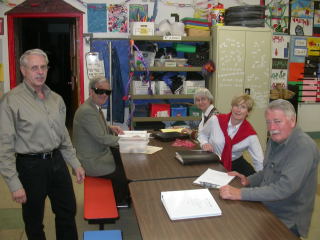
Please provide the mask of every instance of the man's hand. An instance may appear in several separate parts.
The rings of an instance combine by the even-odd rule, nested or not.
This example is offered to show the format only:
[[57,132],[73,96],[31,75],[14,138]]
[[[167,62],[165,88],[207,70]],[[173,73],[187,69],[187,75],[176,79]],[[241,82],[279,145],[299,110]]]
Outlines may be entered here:
[[74,173],[75,173],[77,179],[77,183],[79,184],[83,183],[83,182],[85,178],[85,172],[83,168],[81,167],[76,168],[78,169],[74,169]]
[[213,152],[214,150],[213,146],[211,144],[207,143],[205,145],[204,143],[201,147],[204,151]]
[[230,185],[226,185],[221,187],[220,186],[219,190],[221,198],[225,199],[236,200],[241,200],[241,190],[237,188],[231,187]]
[[233,176],[239,177],[242,185],[245,186],[249,185],[250,183],[247,177],[235,171],[231,171],[233,172],[228,172],[228,175]]
[[110,127],[114,133],[116,133],[118,135],[124,134],[123,130],[118,126],[112,126],[114,125],[110,126]]
[[16,191],[12,192],[12,197],[13,201],[14,201],[18,203],[25,203],[27,201],[27,197],[24,189],[22,188],[20,189],[19,189]]

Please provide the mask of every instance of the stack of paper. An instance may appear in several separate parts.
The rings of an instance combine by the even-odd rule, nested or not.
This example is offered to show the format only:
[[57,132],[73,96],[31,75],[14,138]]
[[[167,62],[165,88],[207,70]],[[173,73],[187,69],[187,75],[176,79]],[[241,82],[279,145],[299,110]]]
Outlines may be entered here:
[[225,172],[218,171],[208,168],[203,174],[196,179],[193,183],[199,185],[203,186],[207,188],[220,188],[220,187],[228,184],[235,176],[230,176]]
[[218,216],[222,214],[221,210],[211,194],[208,189],[196,189],[194,190],[189,190],[171,191],[161,192],[161,200],[171,220],[187,219],[192,218],[198,218],[214,216]]
[[150,134],[146,131],[124,131],[124,134],[118,135],[121,139],[136,140],[144,139],[148,139]]

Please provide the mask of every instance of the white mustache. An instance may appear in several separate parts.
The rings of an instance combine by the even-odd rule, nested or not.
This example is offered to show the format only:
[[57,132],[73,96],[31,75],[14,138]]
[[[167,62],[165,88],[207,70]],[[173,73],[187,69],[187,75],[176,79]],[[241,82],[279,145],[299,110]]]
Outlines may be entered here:
[[281,132],[278,130],[271,130],[273,131],[269,131],[269,132],[271,135],[278,134]]

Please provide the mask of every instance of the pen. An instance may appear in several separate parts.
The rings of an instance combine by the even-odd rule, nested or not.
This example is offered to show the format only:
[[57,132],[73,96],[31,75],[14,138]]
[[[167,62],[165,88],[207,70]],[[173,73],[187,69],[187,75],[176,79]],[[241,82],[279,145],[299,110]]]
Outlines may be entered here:
[[200,181],[200,185],[206,188],[218,188],[221,186],[217,184],[207,183],[209,182],[204,182]]

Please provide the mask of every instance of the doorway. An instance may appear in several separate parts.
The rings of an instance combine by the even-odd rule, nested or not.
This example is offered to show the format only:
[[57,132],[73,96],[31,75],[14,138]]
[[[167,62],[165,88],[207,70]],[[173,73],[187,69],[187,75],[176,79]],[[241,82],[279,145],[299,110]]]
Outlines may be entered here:
[[[42,18],[38,19],[32,18],[22,18],[16,20],[20,22],[15,25],[19,26],[20,30],[16,30],[20,33],[20,48],[16,55],[21,56],[22,53],[30,49],[39,48],[48,54],[49,62],[49,69],[46,82],[50,89],[62,96],[66,106],[67,110],[66,122],[69,127],[72,122],[73,117],[72,110],[72,96],[73,92],[71,78],[72,80],[72,69],[70,55],[69,57],[72,38],[69,33],[73,31],[71,26],[75,24],[75,20],[71,18]],[[18,84],[21,80],[21,74],[19,78],[16,79]]]
[[34,48],[39,48],[45,51],[48,55],[50,68],[48,72],[47,85],[64,99],[67,108],[66,121],[67,128],[71,130],[74,113],[79,105],[84,101],[84,89],[83,85],[84,79],[83,60],[83,13],[62,1],[58,0],[46,1],[40,2],[37,8],[31,6],[28,0],[8,12],[7,11],[8,35],[9,66],[10,82],[10,88],[14,87],[22,81],[22,77],[19,67],[19,58],[26,50]]

